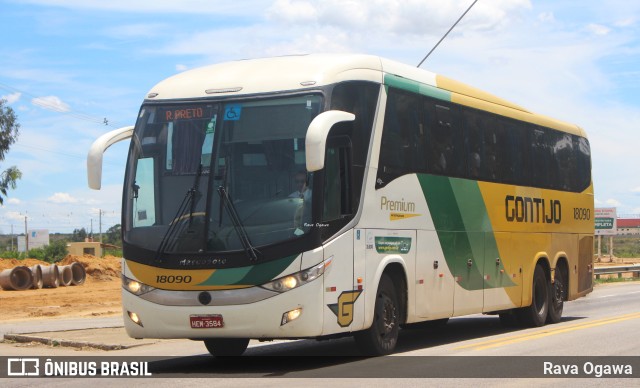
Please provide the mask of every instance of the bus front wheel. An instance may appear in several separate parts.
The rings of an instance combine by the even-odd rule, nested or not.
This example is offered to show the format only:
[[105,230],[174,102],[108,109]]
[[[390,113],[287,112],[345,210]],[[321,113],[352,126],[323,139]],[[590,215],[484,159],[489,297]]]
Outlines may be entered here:
[[538,264],[535,268],[533,277],[532,296],[532,302],[530,306],[521,308],[517,310],[519,320],[523,325],[531,327],[539,327],[545,324],[549,310],[549,301],[550,285],[544,270],[542,266]]
[[207,339],[203,341],[207,349],[212,356],[219,357],[240,356],[244,353],[248,346],[249,339],[239,338],[217,338],[215,339]]
[[363,353],[373,356],[378,356],[392,353],[397,343],[400,325],[401,311],[397,293],[392,280],[387,274],[383,274],[377,290],[373,322],[369,329],[355,333],[354,336],[357,344]]

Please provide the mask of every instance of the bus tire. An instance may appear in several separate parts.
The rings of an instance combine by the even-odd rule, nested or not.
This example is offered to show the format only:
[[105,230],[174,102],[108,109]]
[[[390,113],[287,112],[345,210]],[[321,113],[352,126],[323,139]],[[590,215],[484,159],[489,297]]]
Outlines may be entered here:
[[207,339],[203,341],[207,349],[212,356],[219,357],[240,356],[244,353],[248,346],[249,339],[241,338],[217,338],[215,339]]
[[400,325],[401,317],[400,305],[394,284],[390,276],[383,273],[377,290],[373,321],[371,327],[367,330],[356,332],[354,336],[357,345],[364,354],[372,356],[379,356],[389,354],[393,352],[397,343]]
[[532,288],[532,302],[530,306],[521,308],[517,310],[519,320],[524,326],[533,327],[539,327],[545,324],[549,310],[549,301],[550,285],[544,270],[542,266],[538,264],[535,268],[534,272]]
[[546,319],[547,323],[559,323],[562,317],[564,301],[566,296],[567,285],[566,271],[564,265],[557,265],[555,271],[554,283],[550,286],[549,301],[549,312]]

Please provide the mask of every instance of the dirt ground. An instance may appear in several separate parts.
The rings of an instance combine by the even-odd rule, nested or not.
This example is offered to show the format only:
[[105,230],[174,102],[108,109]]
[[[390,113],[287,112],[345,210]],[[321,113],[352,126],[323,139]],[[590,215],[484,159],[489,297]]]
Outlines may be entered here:
[[[85,268],[87,275],[85,283],[78,286],[36,289],[21,291],[12,291],[0,290],[0,321],[10,321],[59,317],[74,318],[117,315],[121,314],[121,297],[120,258],[109,256],[98,258],[90,255],[80,256],[73,256],[69,255],[57,265],[67,265],[75,261],[81,263]],[[27,259],[22,261],[0,258],[0,271],[20,265],[31,266],[37,264],[46,265],[50,264],[33,259]],[[595,263],[595,266],[608,266],[640,263],[640,259],[620,259],[613,262],[606,260]]]
[[[33,289],[23,291],[7,290],[0,290],[0,321],[10,321],[59,317],[75,318],[116,315],[121,314],[121,301],[120,258],[109,256],[98,258],[90,255],[80,256],[68,255],[57,265],[68,265],[75,261],[84,265],[87,275],[83,285],[53,288]],[[0,258],[0,270],[9,269],[19,265],[31,266],[37,264],[46,265],[50,264],[35,259],[17,260]]]

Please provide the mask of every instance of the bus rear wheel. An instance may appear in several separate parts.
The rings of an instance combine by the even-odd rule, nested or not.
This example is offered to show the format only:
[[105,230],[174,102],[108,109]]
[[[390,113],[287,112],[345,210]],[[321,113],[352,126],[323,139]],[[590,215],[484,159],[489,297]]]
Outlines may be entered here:
[[532,302],[530,306],[521,308],[517,310],[517,313],[519,320],[523,325],[531,327],[539,327],[545,324],[549,310],[549,301],[550,285],[544,270],[542,266],[538,264],[535,268],[533,277],[532,296]]
[[244,353],[248,346],[249,339],[239,338],[218,338],[214,339],[207,339],[203,341],[206,347],[210,354],[216,357],[221,357],[240,356]]
[[549,312],[547,318],[547,323],[558,323],[561,319],[563,311],[563,303],[565,299],[567,286],[566,271],[563,265],[557,265],[555,271],[554,282],[551,287],[551,291],[549,297]]
[[354,337],[358,346],[364,354],[374,356],[386,355],[392,353],[397,343],[399,333],[401,313],[397,293],[392,280],[387,274],[383,274],[377,290],[373,322],[369,329],[355,333]]

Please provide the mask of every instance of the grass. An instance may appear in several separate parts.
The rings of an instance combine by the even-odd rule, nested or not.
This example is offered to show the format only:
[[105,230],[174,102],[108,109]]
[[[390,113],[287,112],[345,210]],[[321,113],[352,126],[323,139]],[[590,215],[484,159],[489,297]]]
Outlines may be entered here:
[[[622,258],[640,258],[640,236],[636,235],[637,236],[614,236],[613,241],[613,252],[615,257]],[[608,241],[608,237],[603,236],[602,241],[602,255],[609,255],[608,248],[609,248]],[[596,236],[594,247],[594,253],[597,253],[597,238]]]
[[613,277],[608,277],[610,278],[606,278],[594,279],[595,284],[620,283],[627,282],[629,282],[640,281],[640,277],[623,278]]

